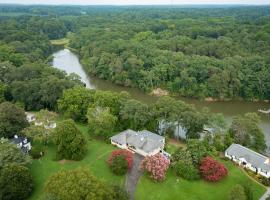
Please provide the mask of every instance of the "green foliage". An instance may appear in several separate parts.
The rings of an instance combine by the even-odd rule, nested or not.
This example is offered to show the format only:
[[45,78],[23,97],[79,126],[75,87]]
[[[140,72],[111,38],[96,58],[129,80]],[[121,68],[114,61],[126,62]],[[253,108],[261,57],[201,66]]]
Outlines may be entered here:
[[40,62],[36,62],[34,63],[27,63],[17,68],[11,65],[7,65],[6,63],[0,63],[0,69],[2,66],[5,70],[1,73],[3,77],[3,82],[8,85],[9,90],[10,94],[10,98],[17,102],[23,102],[26,110],[39,110],[43,108],[56,109],[57,101],[62,95],[63,90],[70,88],[78,84],[77,81],[70,80],[65,73],[60,71]]
[[5,97],[5,96],[7,92],[7,88],[5,84],[4,86],[3,82],[2,84],[0,80],[0,103],[4,102],[6,100]]
[[115,156],[113,160],[111,162],[110,168],[112,171],[114,173],[118,175],[123,175],[127,173],[128,168],[128,164],[124,156],[125,155],[118,155],[120,156]]
[[112,114],[111,113],[108,108],[97,107],[91,108],[93,107],[89,107],[87,112],[88,124],[89,124],[90,132],[93,132],[96,136],[104,138],[108,138],[113,135],[113,132],[115,128],[117,121],[117,117]]
[[1,170],[0,177],[0,199],[3,200],[24,200],[28,198],[31,193],[33,189],[33,181],[29,169],[23,166],[15,165],[7,165]]
[[129,199],[129,194],[121,187],[117,185],[113,185],[115,186],[112,186],[112,188],[114,192],[114,199],[117,200],[129,200],[130,198]]
[[[97,17],[94,10],[89,11],[88,16],[81,20],[77,19],[75,22],[79,30],[69,38],[71,47],[77,49],[87,71],[91,74],[121,85],[135,87],[145,91],[150,91],[157,88],[164,88],[175,94],[190,97],[202,98],[209,97],[222,100],[243,98],[248,100],[263,99],[269,99],[269,41],[268,19],[269,11],[268,7],[232,8],[172,8],[165,7],[161,8],[138,8],[132,10],[132,16],[129,8],[104,9],[102,14],[97,15],[100,23],[96,23]],[[141,23],[144,24],[143,28],[137,25]],[[105,30],[106,34],[99,34]]]
[[45,126],[40,126],[32,125],[28,127],[23,129],[22,132],[22,134],[26,136],[36,142],[41,142],[39,143],[47,144],[49,140],[49,136],[50,137],[47,131],[44,127]]
[[255,113],[248,113],[244,115],[240,115],[234,118],[230,128],[230,133],[235,143],[237,143],[248,147],[260,152],[264,152],[266,145],[264,135],[261,129],[258,125],[260,122],[260,117]]
[[21,151],[17,146],[6,139],[0,139],[0,169],[5,166],[11,164],[26,165],[30,163],[31,162],[31,158],[26,154]]
[[230,191],[229,195],[228,200],[247,200],[247,195],[246,197],[245,191],[243,187],[244,186],[238,185],[237,185]]
[[76,169],[68,171],[62,171],[58,172],[50,177],[46,183],[44,191],[48,195],[53,199],[62,200],[113,200],[114,194],[111,188],[101,182],[91,174],[89,170],[81,168]]
[[7,102],[4,102],[0,104],[0,138],[3,137],[9,138],[14,136],[16,134],[20,134],[22,129],[28,126],[29,125],[26,119],[26,117],[23,109],[22,109],[11,103]]
[[145,128],[151,119],[151,113],[147,105],[142,103],[139,101],[132,99],[124,102],[121,108],[120,115],[121,120],[125,123],[126,127],[136,130],[139,130]]
[[78,120],[85,121],[86,119],[87,110],[90,105],[90,104],[94,102],[94,96],[95,92],[94,90],[90,90],[83,87],[75,87],[71,89],[69,89],[64,91],[63,96],[58,102],[58,107],[59,111],[63,113],[66,116],[71,118],[75,120]]
[[191,139],[187,141],[187,151],[189,151],[191,155],[193,164],[196,166],[198,166],[200,163],[201,159],[209,154],[209,153],[206,148],[201,141],[195,139]]
[[54,142],[57,146],[57,159],[82,160],[87,150],[86,147],[86,140],[84,136],[76,126],[73,120],[64,120],[58,124],[53,133],[53,138]]
[[199,170],[195,167],[194,167],[192,163],[186,163],[185,161],[181,160],[179,161],[174,165],[174,169],[177,175],[187,180],[196,180],[200,178],[199,174]]
[[34,159],[38,159],[43,156],[45,152],[43,147],[39,146],[33,146],[30,152],[31,157]]

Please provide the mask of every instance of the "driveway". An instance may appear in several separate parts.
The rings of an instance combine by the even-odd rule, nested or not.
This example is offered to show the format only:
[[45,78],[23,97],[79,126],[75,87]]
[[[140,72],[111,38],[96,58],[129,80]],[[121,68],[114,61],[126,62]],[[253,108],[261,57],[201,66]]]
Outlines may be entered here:
[[128,173],[126,178],[126,182],[125,186],[128,193],[129,191],[130,196],[130,200],[134,200],[135,190],[136,192],[136,186],[138,181],[140,177],[143,173],[139,168],[140,168],[140,164],[142,160],[144,157],[135,153],[134,156],[133,165],[131,169]]
[[266,200],[267,197],[270,196],[270,188],[268,188],[264,195],[259,199],[262,200]]

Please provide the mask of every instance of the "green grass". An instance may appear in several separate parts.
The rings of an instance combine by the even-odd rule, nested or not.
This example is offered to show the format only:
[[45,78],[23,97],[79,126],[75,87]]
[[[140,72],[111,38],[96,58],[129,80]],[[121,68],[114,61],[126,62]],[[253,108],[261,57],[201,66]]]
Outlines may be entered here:
[[[222,161],[227,166],[229,173],[228,177],[217,183],[209,183],[202,180],[196,181],[188,181],[176,177],[170,169],[167,175],[167,179],[161,183],[154,182],[145,175],[139,180],[135,196],[137,200],[168,200],[172,199],[191,200],[217,200],[215,199],[226,200],[229,192],[233,188],[235,184],[242,184],[250,182],[254,191],[254,200],[259,199],[265,191],[267,189],[253,181],[238,168],[233,165],[230,161]],[[61,165],[58,161],[54,161],[55,153],[55,147],[52,145],[48,147],[45,156],[38,160],[34,160],[30,167],[30,169],[34,179],[35,188],[30,200],[36,200],[42,196],[44,184],[45,184],[47,179],[54,173],[61,170],[72,169],[79,167],[85,167],[91,170],[94,176],[103,181],[108,183],[124,185],[125,180],[125,176],[117,176],[112,173],[107,166],[106,161],[110,152],[116,148],[111,145],[104,142],[92,139],[88,141],[88,153],[82,161],[71,161]],[[77,124],[78,127],[87,138],[89,138],[87,126],[81,124]],[[173,144],[168,144],[168,152],[172,153],[178,147]]]
[[187,181],[181,178],[176,177],[170,169],[167,175],[167,179],[163,182],[159,183],[154,182],[149,178],[145,175],[141,178],[137,186],[136,194],[135,195],[135,199],[142,200],[169,200],[173,199],[190,200],[226,200],[231,189],[237,184],[241,184],[250,183],[254,192],[254,200],[258,199],[263,195],[266,190],[264,187],[253,181],[243,173],[240,169],[236,167],[229,161],[222,161],[227,166],[229,172],[228,176],[219,182],[213,183],[206,182],[202,180],[196,181]]
[[[73,169],[79,167],[85,167],[91,170],[92,174],[98,178],[98,179],[108,183],[124,185],[125,176],[117,176],[112,173],[107,166],[106,161],[111,151],[116,148],[111,145],[100,141],[94,140],[88,140],[88,150],[87,154],[83,160],[79,161],[72,161],[61,165],[58,161],[54,161],[55,153],[55,147],[50,145],[47,149],[45,156],[38,160],[34,160],[30,167],[30,169],[34,179],[35,188],[30,200],[36,200],[41,196],[43,192],[43,188],[46,181],[52,174],[58,171],[68,169]],[[82,125],[78,125],[79,129],[87,136],[87,127]]]

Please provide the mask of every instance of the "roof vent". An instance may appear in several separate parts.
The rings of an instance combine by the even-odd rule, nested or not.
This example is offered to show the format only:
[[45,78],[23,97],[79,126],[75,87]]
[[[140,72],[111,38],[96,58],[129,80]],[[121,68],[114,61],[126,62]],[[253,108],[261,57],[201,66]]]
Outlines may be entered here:
[[141,137],[141,141],[145,140],[144,139],[144,137]]

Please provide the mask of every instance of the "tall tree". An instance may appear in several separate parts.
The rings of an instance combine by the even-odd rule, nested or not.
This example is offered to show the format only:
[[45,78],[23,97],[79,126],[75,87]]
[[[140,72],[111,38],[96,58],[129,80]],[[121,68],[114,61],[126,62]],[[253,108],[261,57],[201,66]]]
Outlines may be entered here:
[[16,134],[21,134],[22,129],[28,126],[30,126],[29,125],[26,119],[26,114],[25,116],[24,110],[17,106],[9,102],[4,102],[0,104],[0,137],[4,137],[9,138],[13,137]]
[[84,157],[87,150],[86,144],[86,140],[84,136],[76,126],[76,125],[73,120],[69,119],[71,120],[65,120],[59,123],[57,127],[55,129],[53,133],[53,140],[54,142],[57,146],[57,159],[81,160]]

